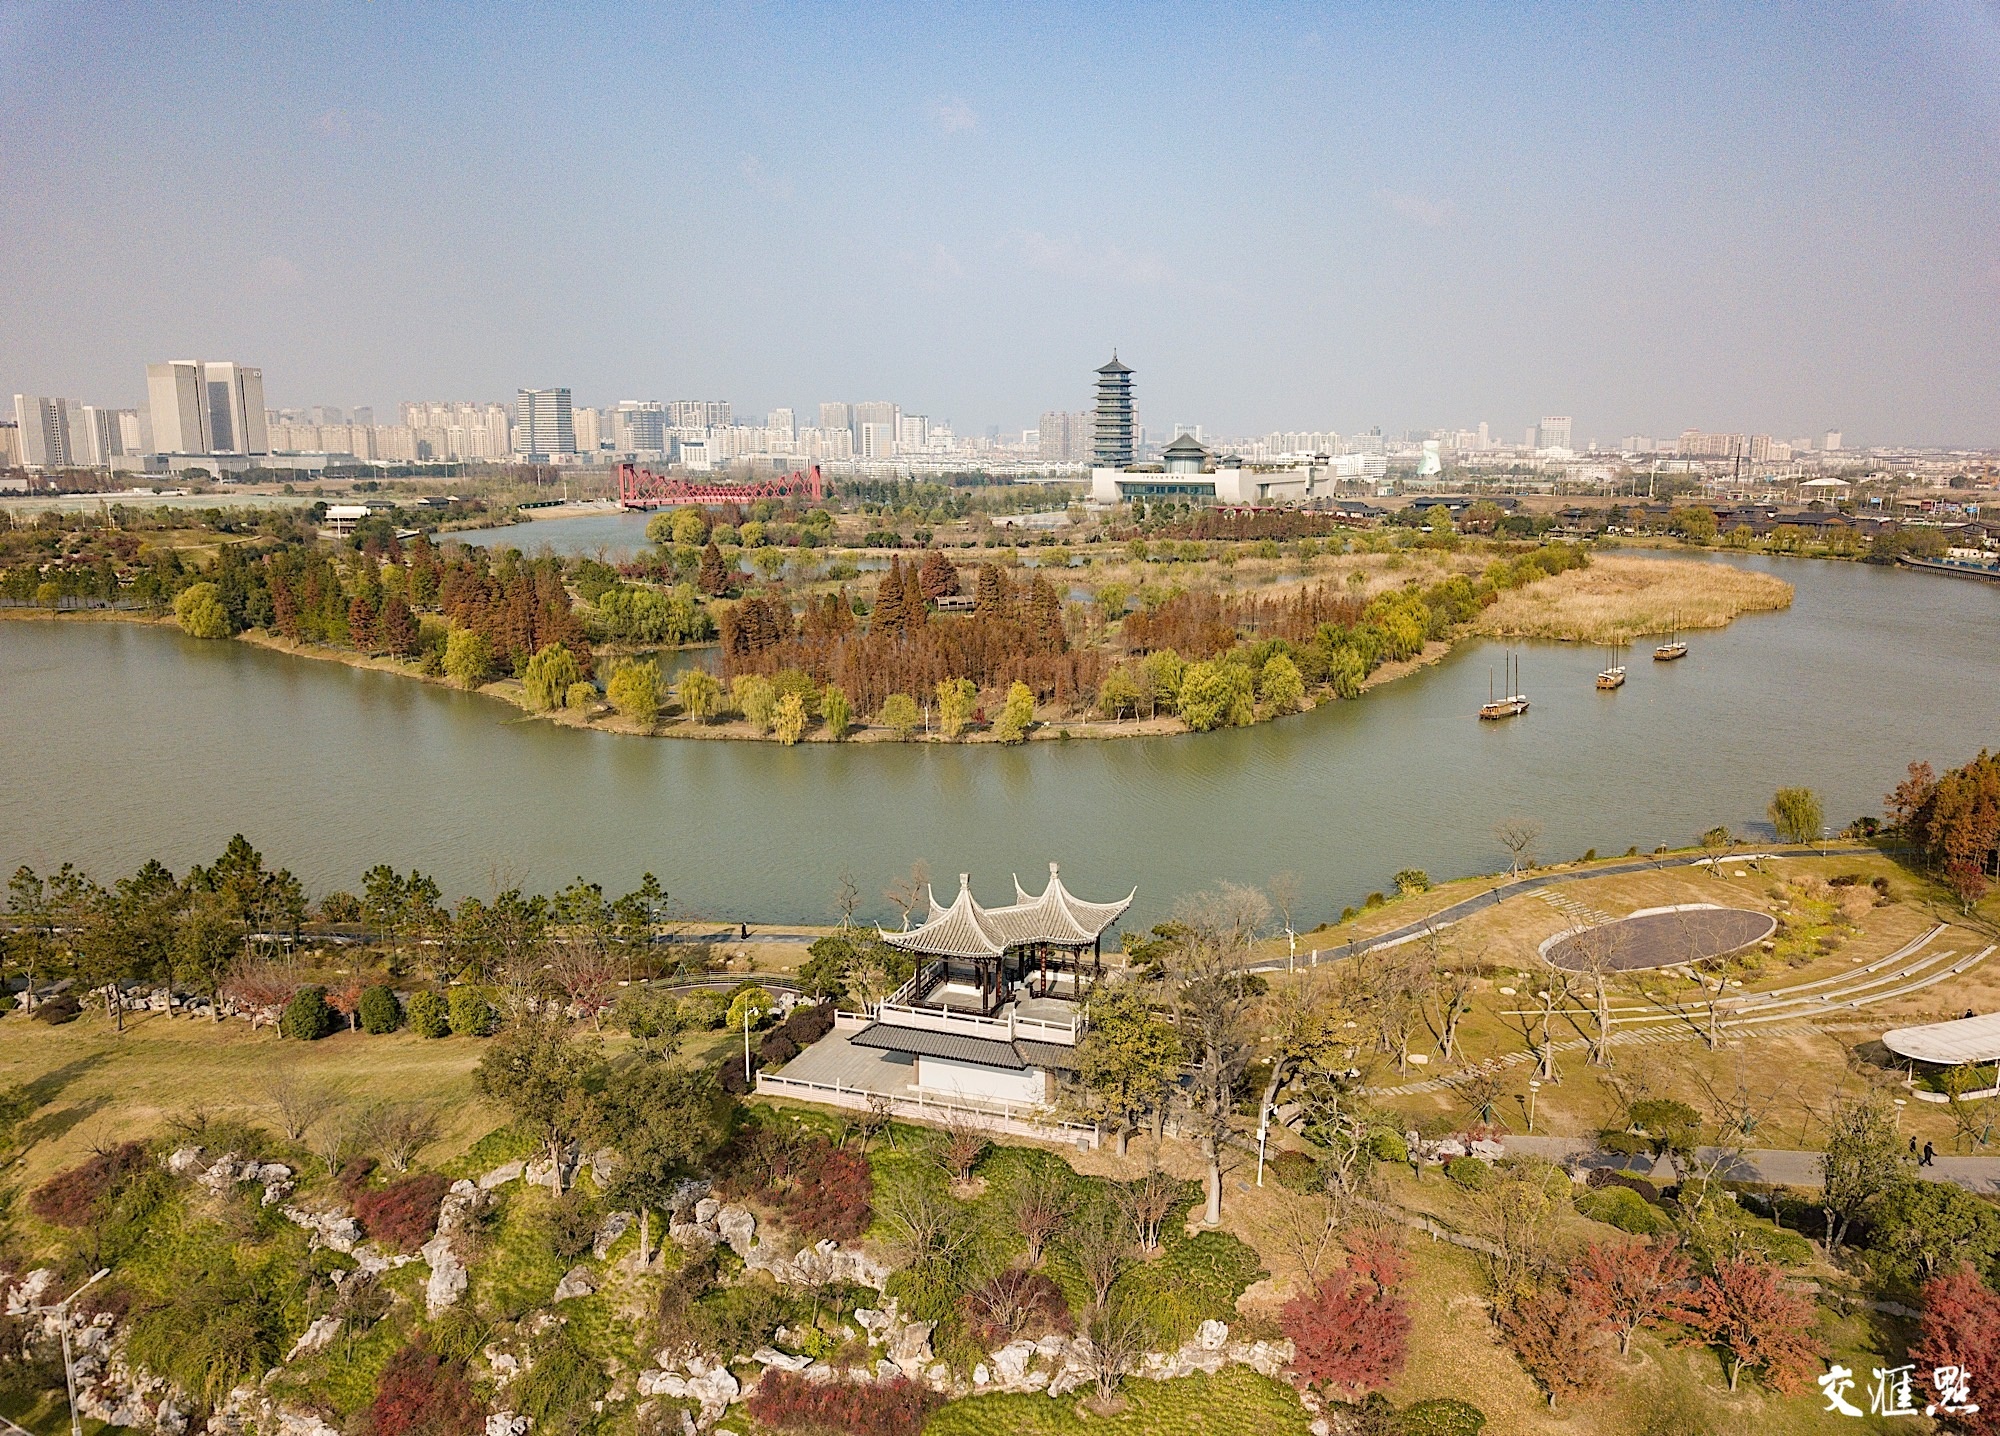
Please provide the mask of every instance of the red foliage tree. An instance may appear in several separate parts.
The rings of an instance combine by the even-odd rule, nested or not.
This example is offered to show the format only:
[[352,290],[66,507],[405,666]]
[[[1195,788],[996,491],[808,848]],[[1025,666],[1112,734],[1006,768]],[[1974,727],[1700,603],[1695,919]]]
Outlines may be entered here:
[[1501,1329],[1524,1367],[1546,1392],[1552,1409],[1560,1401],[1593,1391],[1601,1379],[1600,1348],[1604,1325],[1597,1312],[1575,1293],[1556,1285],[1516,1300],[1501,1316]]
[[1907,779],[1884,800],[1893,819],[1922,855],[1926,864],[1939,874],[1967,908],[1987,891],[1986,870],[2000,841],[2000,756],[1983,751],[1972,761],[1935,778],[1927,764],[1912,764]]
[[956,568],[941,550],[932,550],[923,562],[919,575],[919,586],[924,598],[932,603],[944,596],[957,596],[961,591],[960,580]]
[[892,555],[889,566],[878,583],[875,601],[870,614],[870,633],[888,636],[900,635],[908,625],[904,609],[905,595],[904,575],[900,557]]
[[873,1174],[862,1156],[815,1139],[797,1166],[784,1204],[788,1215],[801,1231],[816,1239],[852,1240],[860,1236],[872,1220]]
[[352,1196],[355,1215],[368,1237],[396,1250],[405,1252],[413,1251],[431,1236],[436,1226],[440,1206],[449,1184],[443,1176],[427,1172],[381,1188],[363,1188]]
[[1644,1241],[1591,1245],[1569,1270],[1569,1291],[1617,1335],[1621,1355],[1629,1355],[1632,1336],[1641,1326],[1656,1325],[1672,1316],[1678,1296],[1687,1283],[1691,1269],[1673,1241]]
[[400,657],[408,657],[416,653],[419,645],[419,626],[409,604],[399,595],[392,594],[385,599],[380,617],[381,642],[390,652]]
[[814,1382],[797,1373],[767,1368],[748,1400],[746,1409],[759,1426],[778,1429],[847,1432],[857,1436],[918,1436],[929,1414],[943,1403],[943,1397],[924,1385],[901,1377],[869,1385],[853,1385],[843,1382]]
[[697,586],[705,595],[716,596],[726,593],[731,583],[731,575],[716,543],[712,539],[702,551],[697,577]]
[[374,607],[365,595],[356,593],[349,602],[347,615],[350,642],[357,651],[365,653],[372,652],[378,647],[376,631],[376,616]]
[[484,1429],[486,1411],[461,1370],[446,1363],[422,1344],[411,1344],[394,1355],[380,1372],[369,1414],[373,1436],[475,1436]]
[[1347,1265],[1290,1301],[1282,1311],[1282,1326],[1295,1345],[1293,1369],[1299,1380],[1326,1393],[1351,1401],[1392,1381],[1406,1363],[1411,1320],[1406,1302],[1394,1291],[1407,1269],[1402,1250],[1384,1237],[1350,1236]]
[[48,1179],[31,1193],[28,1200],[29,1209],[41,1220],[63,1227],[80,1228],[88,1226],[101,1211],[104,1203],[129,1179],[144,1169],[148,1161],[145,1143],[127,1142]]
[[1673,1316],[1707,1344],[1721,1348],[1727,1361],[1729,1390],[1735,1390],[1744,1367],[1760,1368],[1773,1388],[1784,1394],[1798,1388],[1815,1368],[1826,1350],[1813,1331],[1815,1309],[1811,1300],[1784,1290],[1780,1268],[1756,1255],[1743,1255],[1719,1263],[1713,1275],[1705,1276],[1677,1302]]
[[1934,1398],[1938,1395],[1935,1372],[1944,1367],[1960,1367],[1969,1383],[1972,1401],[1982,1408],[1975,1413],[1939,1413],[1943,1428],[1971,1436],[2000,1436],[2000,1297],[1984,1285],[1973,1267],[1967,1263],[1926,1283],[1922,1291],[1922,1314],[1918,1337],[1909,1354],[1923,1376],[1930,1380]]

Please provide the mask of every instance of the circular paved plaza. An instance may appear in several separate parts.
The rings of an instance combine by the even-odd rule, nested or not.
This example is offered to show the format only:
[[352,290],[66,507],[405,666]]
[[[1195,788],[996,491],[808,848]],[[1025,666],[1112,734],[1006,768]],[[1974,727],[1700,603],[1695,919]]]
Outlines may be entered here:
[[1717,907],[1693,907],[1642,913],[1558,937],[1545,946],[1542,953],[1551,964],[1569,971],[1588,971],[1599,967],[1614,971],[1637,971],[1678,965],[1723,956],[1764,940],[1776,930],[1776,919],[1768,914],[1749,910]]

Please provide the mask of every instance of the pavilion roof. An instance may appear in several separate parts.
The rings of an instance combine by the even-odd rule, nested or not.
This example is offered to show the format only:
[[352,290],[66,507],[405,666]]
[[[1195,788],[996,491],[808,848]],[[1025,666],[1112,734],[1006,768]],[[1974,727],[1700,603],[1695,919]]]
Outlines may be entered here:
[[971,895],[968,874],[960,874],[960,890],[949,907],[938,903],[934,891],[930,893],[930,914],[921,926],[903,933],[880,932],[884,940],[900,948],[925,955],[966,958],[999,956],[1009,948],[1040,943],[1062,946],[1081,946],[1092,943],[1125,912],[1136,896],[1136,888],[1122,901],[1107,903],[1088,902],[1071,894],[1061,882],[1058,864],[1050,863],[1050,880],[1041,895],[1030,897],[1015,878],[1017,902],[1002,907],[984,908]]

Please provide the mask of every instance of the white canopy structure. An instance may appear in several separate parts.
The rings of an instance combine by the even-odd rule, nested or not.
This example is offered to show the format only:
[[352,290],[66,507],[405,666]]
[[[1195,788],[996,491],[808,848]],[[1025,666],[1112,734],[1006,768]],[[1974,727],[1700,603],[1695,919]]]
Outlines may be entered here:
[[2000,1013],[1991,1013],[1954,1020],[1888,1031],[1883,1036],[1884,1045],[1900,1057],[1940,1065],[1955,1065],[2000,1061]]

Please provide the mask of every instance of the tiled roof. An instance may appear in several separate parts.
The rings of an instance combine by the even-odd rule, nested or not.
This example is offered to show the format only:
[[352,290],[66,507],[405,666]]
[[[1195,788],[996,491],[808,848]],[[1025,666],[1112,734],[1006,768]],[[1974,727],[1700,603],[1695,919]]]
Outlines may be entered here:
[[1127,910],[1136,895],[1136,888],[1122,902],[1091,903],[1071,895],[1060,880],[1058,864],[1050,863],[1050,881],[1042,894],[1031,898],[1015,879],[1017,902],[1004,907],[984,908],[970,895],[969,875],[962,873],[959,893],[950,907],[941,907],[931,892],[929,918],[918,928],[902,933],[880,932],[883,939],[900,948],[932,956],[959,957],[997,957],[1009,947],[1043,943],[1074,947],[1092,943]]
[[1023,1070],[1031,1064],[1016,1050],[1018,1044],[892,1024],[874,1023],[848,1038],[851,1045],[955,1060],[1010,1070]]

